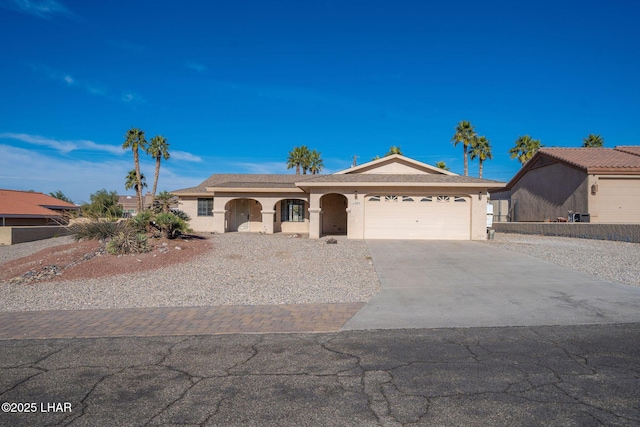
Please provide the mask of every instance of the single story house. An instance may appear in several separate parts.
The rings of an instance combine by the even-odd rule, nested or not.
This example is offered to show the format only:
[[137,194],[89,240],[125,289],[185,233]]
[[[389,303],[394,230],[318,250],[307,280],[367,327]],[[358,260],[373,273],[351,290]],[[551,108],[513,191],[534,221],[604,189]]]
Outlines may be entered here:
[[57,225],[64,221],[65,212],[81,209],[78,206],[38,192],[21,191],[0,189],[0,226],[30,226]]
[[598,223],[640,223],[640,146],[618,146],[614,148],[541,148],[502,189],[490,189],[491,200],[494,205],[494,214],[505,210],[500,201],[509,201],[508,220],[526,222],[552,221],[558,218],[568,218],[571,211],[577,220]]
[[[138,199],[137,195],[118,195],[118,200],[117,204],[122,207],[124,216],[131,216],[135,215],[139,212]],[[147,192],[143,197],[143,206],[146,208],[150,207],[152,203],[152,196],[151,192]]]
[[424,239],[481,240],[486,238],[487,195],[489,189],[503,187],[505,183],[462,176],[400,155],[391,155],[329,175],[261,174],[214,174],[196,187],[173,191],[179,198],[179,208],[191,217],[190,224],[194,231],[223,233],[231,231],[273,233],[303,233],[314,239],[327,235],[345,235],[351,239]]

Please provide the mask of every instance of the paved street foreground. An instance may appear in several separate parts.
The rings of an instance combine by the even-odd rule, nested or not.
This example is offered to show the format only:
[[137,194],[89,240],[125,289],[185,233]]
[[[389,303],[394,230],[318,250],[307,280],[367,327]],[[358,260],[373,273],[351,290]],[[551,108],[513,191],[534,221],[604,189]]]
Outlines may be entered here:
[[28,413],[0,413],[0,426],[67,425],[182,425],[397,426],[401,425],[482,426],[548,425],[579,426],[640,426],[640,324],[611,325],[350,331],[313,334],[245,334],[160,337],[17,340],[0,341],[0,402],[14,403],[7,409],[32,410]]

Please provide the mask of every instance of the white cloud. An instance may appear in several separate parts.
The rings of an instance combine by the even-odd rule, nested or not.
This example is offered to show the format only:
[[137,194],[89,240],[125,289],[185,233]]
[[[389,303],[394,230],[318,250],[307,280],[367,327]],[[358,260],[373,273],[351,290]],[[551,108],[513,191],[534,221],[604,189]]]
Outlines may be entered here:
[[[61,158],[45,154],[36,150],[31,150],[0,144],[0,149],[3,154],[0,158],[0,180],[2,188],[20,190],[33,190],[45,193],[53,192],[59,190],[72,199],[76,203],[89,201],[89,195],[103,188],[109,191],[116,191],[120,194],[133,193],[124,189],[125,176],[133,167],[132,160],[128,158],[105,160],[96,156],[94,160],[88,161],[69,158]],[[205,172],[200,176],[194,177],[186,176],[183,170],[174,171],[172,168],[162,167],[160,171],[160,177],[158,185],[158,191],[165,190],[169,191],[196,186],[208,176]],[[151,161],[144,162],[141,166],[147,178],[148,185],[152,187],[154,166]]]
[[191,162],[202,162],[202,158],[196,155],[187,152],[181,151],[170,151],[171,158],[173,159]]
[[124,93],[120,100],[126,103],[144,103],[145,99],[139,95],[135,93]]
[[188,62],[184,65],[186,65],[186,67],[199,73],[201,73],[207,70],[207,67],[204,65],[200,63],[196,62]]
[[68,73],[52,69],[45,65],[32,65],[33,70],[49,79],[67,85],[65,86],[76,88],[95,96],[103,96],[113,101],[129,103],[143,103],[147,101],[139,94],[132,92],[125,92],[123,95],[119,97],[111,95],[106,87],[87,81],[79,79]]
[[22,12],[45,19],[49,19],[55,16],[60,16],[70,18],[74,18],[75,16],[72,12],[61,3],[54,0],[12,0],[14,1],[4,2],[0,6],[8,9]]
[[11,133],[5,132],[0,134],[0,139],[12,139],[36,145],[49,147],[63,153],[67,153],[80,150],[104,152],[117,155],[121,155],[125,152],[120,146],[103,144],[99,144],[89,140],[78,140],[72,141],[58,140],[37,135],[33,135],[21,133]]

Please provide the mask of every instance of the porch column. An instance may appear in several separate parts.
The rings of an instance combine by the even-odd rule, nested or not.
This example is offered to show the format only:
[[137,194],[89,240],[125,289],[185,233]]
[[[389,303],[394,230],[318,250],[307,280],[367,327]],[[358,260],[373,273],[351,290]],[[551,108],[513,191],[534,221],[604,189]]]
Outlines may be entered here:
[[225,228],[226,209],[215,209],[211,212],[213,212],[213,232],[218,233],[225,233]]
[[263,232],[266,234],[273,234],[274,232],[274,222],[275,210],[262,210],[261,212],[262,216],[262,220]]
[[320,223],[321,225],[320,215],[322,210],[319,208],[309,208],[309,217],[310,215],[309,224],[309,238],[316,239],[320,239]]

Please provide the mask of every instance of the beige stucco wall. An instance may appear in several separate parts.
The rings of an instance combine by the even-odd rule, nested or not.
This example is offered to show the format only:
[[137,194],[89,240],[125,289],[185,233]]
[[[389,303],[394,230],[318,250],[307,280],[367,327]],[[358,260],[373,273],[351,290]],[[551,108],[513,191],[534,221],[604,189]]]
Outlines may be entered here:
[[604,224],[582,223],[502,223],[494,224],[494,229],[499,233],[534,234],[548,236],[559,236],[579,238],[621,241],[627,242],[640,243],[640,224]]
[[178,208],[188,214],[191,219],[189,223],[190,227],[196,232],[212,232],[214,223],[213,216],[198,216],[197,205],[197,197],[181,197]]
[[558,163],[533,169],[527,172],[513,187],[511,193],[512,206],[514,211],[515,221],[538,221],[553,220],[559,217],[567,217],[568,211],[588,213],[588,194],[589,184],[587,174],[580,170]]
[[8,226],[4,227],[0,227],[0,245],[8,245],[46,239],[70,234],[68,228],[61,226],[19,226],[11,227]]

